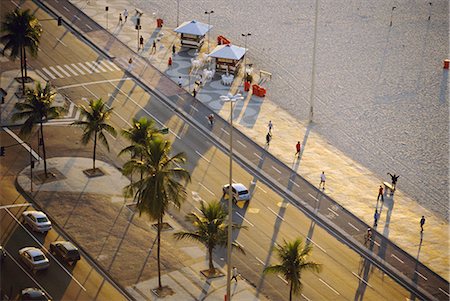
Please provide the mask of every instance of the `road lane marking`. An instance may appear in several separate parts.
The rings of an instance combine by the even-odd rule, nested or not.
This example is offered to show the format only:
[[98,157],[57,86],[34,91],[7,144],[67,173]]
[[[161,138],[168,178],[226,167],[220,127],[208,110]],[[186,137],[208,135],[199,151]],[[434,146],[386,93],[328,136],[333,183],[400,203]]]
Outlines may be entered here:
[[307,194],[317,202],[319,202],[319,199],[318,199],[314,196],[309,193]]
[[361,281],[367,285],[371,288],[373,289],[373,287],[366,281],[358,275],[355,273],[353,272],[351,273]]
[[288,284],[288,281],[287,281],[279,275],[277,275],[277,277],[287,284]]
[[261,160],[262,158],[262,157],[255,153],[252,153]]
[[91,30],[92,30],[92,27],[91,27],[87,24],[84,25]]
[[450,294],[445,291],[439,287],[439,290],[445,294],[446,295],[450,297]]
[[297,183],[290,179],[288,180],[293,184],[298,187],[300,187]]
[[247,146],[239,140],[236,140],[237,144],[238,143],[245,148],[247,148]]
[[52,66],[50,66],[49,69],[51,69],[58,77],[63,78],[64,76],[57,71],[56,68],[55,68]]
[[237,216],[238,215],[240,217],[250,225],[253,227],[255,226],[243,216],[238,212],[235,212]]
[[258,185],[255,186],[265,193],[267,193],[267,191],[266,191]]
[[20,5],[19,5],[15,2],[11,0],[11,4],[12,3],[18,8],[20,8]]
[[202,158],[209,163],[210,163],[210,160],[209,160],[196,150],[195,149],[195,153],[196,153]]
[[23,141],[13,132],[8,128],[7,127],[3,127],[3,130],[6,132],[21,145],[29,152],[31,152],[32,156],[37,160],[39,161],[43,159],[34,151],[34,150],[30,148],[30,146]]
[[107,70],[101,66],[101,65],[100,61],[94,61],[92,62],[94,66],[98,69],[99,69],[104,72],[107,72]]
[[85,62],[86,66],[87,64],[91,70],[96,73],[101,73],[101,71],[97,68],[96,68],[95,64],[94,64],[91,62]]
[[110,61],[105,61],[108,63],[114,68],[118,71],[122,71],[121,70],[117,65]]
[[255,255],[256,260],[262,264],[264,266],[265,265],[263,261],[257,257]]
[[328,206],[327,209],[328,210],[337,216],[339,216],[339,214],[330,208]]
[[59,68],[58,69],[68,77],[71,77],[71,74],[70,74],[60,66],[59,65],[55,67]]
[[82,75],[86,74],[85,73],[85,72],[81,70],[78,66],[72,63],[71,66],[75,69]]
[[301,292],[301,296],[308,301],[310,301],[312,300],[308,298],[302,293]]
[[65,6],[62,7],[68,12],[70,12],[70,10]]
[[267,206],[268,209],[280,219],[284,221],[285,221],[283,217],[282,217],[277,213],[269,207]]
[[0,209],[12,208],[17,207],[25,207],[33,205],[29,203],[21,203],[19,204],[13,204],[0,206]]
[[106,62],[102,60],[101,62],[100,60],[100,64],[104,67],[111,71],[116,71],[112,68],[107,64],[106,63]]
[[189,106],[194,110],[198,112],[198,109],[196,108],[192,105]]
[[44,67],[45,68],[42,68],[43,71],[49,75],[52,79],[56,79],[56,78],[48,69]]
[[52,257],[55,262],[66,272],[68,276],[72,278],[85,292],[86,290],[86,289],[59,261],[50,253],[50,251],[45,248],[32,234],[11,212],[7,209],[6,210],[11,217],[21,226],[40,247],[41,249],[45,250],[48,255]]
[[67,47],[67,46],[63,41],[58,38],[55,39],[58,40],[63,46]]
[[204,189],[214,196],[216,196],[215,193],[210,190],[204,185],[200,182],[199,181],[199,185],[203,187]]
[[426,277],[417,271],[414,272],[425,280],[427,281],[428,280],[427,277]]
[[229,132],[223,128],[220,129],[226,134],[229,135]]
[[69,65],[65,64],[64,67],[72,73],[73,75],[78,76],[78,72],[77,74]]
[[[76,15],[74,15],[74,19],[75,18],[80,21],[81,19]],[[56,1],[57,0],[55,0],[55,1]]]
[[36,69],[35,71],[38,75],[39,76],[46,81],[47,81],[49,80],[47,76],[46,77],[43,73]]
[[353,223],[348,222],[348,226],[349,225],[354,229],[359,232],[360,231],[357,227],[352,224]]
[[374,244],[378,246],[379,248],[380,246],[380,245],[377,241],[373,240]]
[[281,171],[276,168],[272,165],[271,167],[280,174],[281,174]]
[[308,237],[305,238],[308,240],[316,246],[325,253],[327,253],[327,251],[322,247],[315,242],[311,239]]
[[80,66],[90,74],[94,73],[82,63],[76,63]]
[[243,248],[241,249],[245,249],[244,245],[242,244],[237,240],[235,240],[235,243],[240,246]]
[[320,278],[319,279],[320,281],[327,286],[327,287],[338,295],[339,295],[341,294],[337,291],[323,280]]

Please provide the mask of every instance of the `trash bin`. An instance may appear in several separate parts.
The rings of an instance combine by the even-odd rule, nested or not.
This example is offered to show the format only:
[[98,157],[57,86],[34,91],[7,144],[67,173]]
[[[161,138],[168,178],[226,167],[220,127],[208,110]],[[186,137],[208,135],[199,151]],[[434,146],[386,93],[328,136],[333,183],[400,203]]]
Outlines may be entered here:
[[442,68],[446,69],[449,69],[450,61],[449,59],[445,59],[447,60],[444,60],[444,67]]

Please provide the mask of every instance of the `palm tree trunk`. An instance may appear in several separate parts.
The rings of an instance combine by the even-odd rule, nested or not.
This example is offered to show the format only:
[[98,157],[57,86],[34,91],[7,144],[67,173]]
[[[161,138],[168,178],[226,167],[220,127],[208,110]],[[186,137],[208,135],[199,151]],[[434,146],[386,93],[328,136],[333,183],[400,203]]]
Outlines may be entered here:
[[160,218],[158,218],[158,222],[157,229],[158,227],[157,234],[157,255],[158,273],[158,281],[159,289],[163,288],[162,287],[161,280],[161,275],[160,256],[160,238],[162,223],[162,217]]
[[292,301],[293,286],[293,285],[292,281],[290,285],[289,300]]
[[214,271],[213,256],[213,248],[211,247],[208,248],[209,260],[209,268],[211,272]]
[[47,172],[46,155],[45,145],[44,138],[43,127],[43,123],[41,120],[40,125],[40,130],[42,142],[43,154],[44,166],[44,170],[45,176],[47,179],[48,175]]
[[20,62],[21,68],[22,86],[22,95],[25,95],[25,87],[24,70],[24,48],[22,45],[20,52]]
[[23,60],[24,68],[24,74],[25,72],[24,76],[25,74],[24,79],[26,80],[28,76],[27,75],[27,62],[26,53],[26,49],[24,46],[23,50],[24,56],[24,62]]
[[95,166],[96,154],[96,150],[97,136],[97,132],[95,132],[94,137],[94,141],[93,156],[93,169],[95,172]]

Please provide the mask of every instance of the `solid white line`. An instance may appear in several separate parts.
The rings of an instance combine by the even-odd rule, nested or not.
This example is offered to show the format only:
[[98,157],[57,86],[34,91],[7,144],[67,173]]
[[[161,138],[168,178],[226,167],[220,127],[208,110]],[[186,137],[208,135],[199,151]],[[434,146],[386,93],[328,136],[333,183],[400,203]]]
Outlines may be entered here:
[[353,272],[351,273],[361,281],[370,287],[373,288],[370,284],[358,275],[355,273]]
[[90,74],[94,73],[82,63],[76,63],[80,66]]
[[226,134],[229,135],[229,132],[223,128],[220,129]]
[[19,5],[13,1],[11,0],[11,4],[12,3],[18,8],[20,8],[20,5]]
[[17,207],[24,207],[31,206],[31,204],[29,203],[23,203],[19,204],[15,204],[0,206],[0,209],[12,208]]
[[110,61],[105,61],[107,62],[114,68],[118,71],[122,71],[121,70],[117,65]]
[[354,229],[359,232],[360,230],[355,226],[349,222],[347,223]]
[[91,31],[92,29],[92,27],[91,27],[87,24],[84,25],[89,28]]
[[196,153],[202,158],[209,163],[210,163],[210,160],[209,160],[197,151],[195,150]]
[[104,67],[111,71],[115,71],[115,70],[111,68],[107,63],[106,65],[106,62],[102,60],[101,62],[100,60],[100,64]]
[[244,250],[245,248],[243,244],[242,244],[236,239],[235,241],[237,245],[241,246]]
[[37,160],[42,160],[42,158],[32,149],[23,141],[13,132],[8,128],[7,127],[3,127],[3,130],[6,132],[29,152],[31,151],[33,157]]
[[81,70],[78,66],[72,63],[71,66],[77,70],[82,76],[83,74],[84,76],[85,72]]
[[119,78],[121,79],[110,80],[106,80],[90,82],[85,83],[75,84],[58,87],[56,89],[58,90],[72,88],[83,86],[100,84],[103,83],[107,83],[116,81],[119,82],[126,80],[133,80],[130,78]]
[[258,185],[255,186],[265,193],[267,193],[267,191],[266,191]]
[[428,280],[427,277],[426,277],[417,271],[414,272],[417,274],[425,280],[427,281]]
[[268,209],[280,219],[284,221],[284,218],[279,215],[273,210],[269,207],[267,206]]
[[201,183],[199,181],[199,185],[201,186],[207,191],[214,196],[216,196],[215,193],[210,190],[205,186]]
[[256,260],[262,264],[264,267],[264,262],[262,260],[255,256]]
[[46,77],[43,73],[36,69],[35,71],[38,75],[39,76],[46,81],[47,81],[49,80],[47,76]]
[[281,174],[281,171],[280,171],[272,165],[271,167],[276,171]]
[[281,279],[281,280],[287,284],[289,283],[283,278],[279,275],[276,276]]
[[252,153],[261,160],[262,158],[262,157],[255,153]]
[[191,105],[189,106],[194,110],[198,112],[198,109]]
[[237,212],[235,213],[250,225],[253,227],[255,226],[250,222],[243,216],[239,213]]
[[308,194],[309,196],[313,198],[316,202],[319,202],[319,200],[315,197],[309,193]]
[[445,291],[439,287],[439,290],[443,292],[445,294],[450,297],[450,294]]
[[101,65],[100,61],[94,61],[92,62],[96,67],[97,68],[104,72],[107,72],[107,70],[101,66]]
[[77,74],[69,65],[65,64],[64,67],[72,73],[73,75],[78,76],[78,72]]
[[64,76],[57,71],[56,68],[55,69],[52,65],[51,67],[48,68],[51,69],[58,77],[63,78]]
[[327,251],[322,247],[315,242],[311,239],[307,237],[307,241],[308,240],[316,246],[325,253],[327,253]]
[[238,143],[245,148],[247,148],[247,146],[239,140],[236,140],[237,144]]
[[318,279],[334,292],[338,295],[340,295],[340,293],[333,288],[323,280],[320,278]]
[[403,264],[404,264],[404,261],[402,260],[394,254],[391,254],[391,257],[393,257]]
[[65,74],[67,77],[71,77],[71,74],[70,74],[66,71],[60,66],[58,65],[59,66],[55,66],[62,71],[61,72]]
[[68,8],[64,6],[62,7],[68,12],[70,12]]
[[308,298],[302,293],[301,292],[301,296],[308,301],[310,301],[312,300]]
[[339,214],[330,208],[328,207],[327,209],[331,212],[337,216],[339,216]]
[[[82,20],[76,15],[73,16],[78,20]],[[58,0],[54,0],[56,1]]]
[[56,78],[47,68],[43,67],[42,70],[49,75],[52,79],[56,79]]
[[86,290],[82,284],[62,265],[44,246],[44,245],[40,243],[24,225],[7,209],[6,210],[8,213],[28,234],[40,247],[41,249],[45,250],[49,257],[50,255],[54,260],[67,274],[70,278],[71,277],[85,292]]
[[373,240],[374,244],[378,246],[379,248],[380,245],[377,241]]
[[290,179],[288,180],[293,184],[298,187],[300,187],[298,184]]
[[63,46],[67,47],[67,46],[63,41],[58,38],[56,38]]

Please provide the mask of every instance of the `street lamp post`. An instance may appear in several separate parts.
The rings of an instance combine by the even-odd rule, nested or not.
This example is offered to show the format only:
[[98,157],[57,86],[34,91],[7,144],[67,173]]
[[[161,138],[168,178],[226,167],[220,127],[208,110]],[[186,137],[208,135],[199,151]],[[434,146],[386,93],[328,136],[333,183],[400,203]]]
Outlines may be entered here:
[[106,28],[108,31],[108,15],[109,7],[107,6],[105,7],[106,17]]
[[210,30],[211,32],[210,18],[211,14],[215,12],[212,10],[210,11],[205,11],[205,14],[209,15],[208,16],[208,55],[210,51]]
[[226,300],[229,301],[231,300],[231,258],[232,236],[232,208],[233,204],[232,199],[233,199],[232,188],[232,173],[233,151],[233,140],[232,136],[233,132],[233,103],[239,100],[244,99],[241,94],[235,94],[234,97],[231,93],[226,96],[220,96],[220,99],[225,102],[230,102],[230,150],[229,154],[230,158],[229,169],[229,180],[228,203],[228,222],[227,257],[227,289]]
[[393,21],[393,11],[394,11],[396,7],[394,7],[396,6],[392,7],[391,14],[390,23],[390,27],[392,27]]
[[176,25],[178,28],[179,24],[179,4],[180,0],[177,0],[177,20]]
[[315,73],[316,57],[317,37],[317,30],[318,16],[319,0],[316,0],[315,9],[314,33],[313,53],[312,70],[312,81],[311,85],[310,102],[309,123],[313,122],[314,112],[313,110],[315,93]]
[[244,33],[240,34],[244,37],[245,37],[244,48],[245,48],[244,61],[244,71],[246,74],[246,65],[247,49],[247,37],[252,35],[250,34],[252,33],[247,33],[245,34]]

